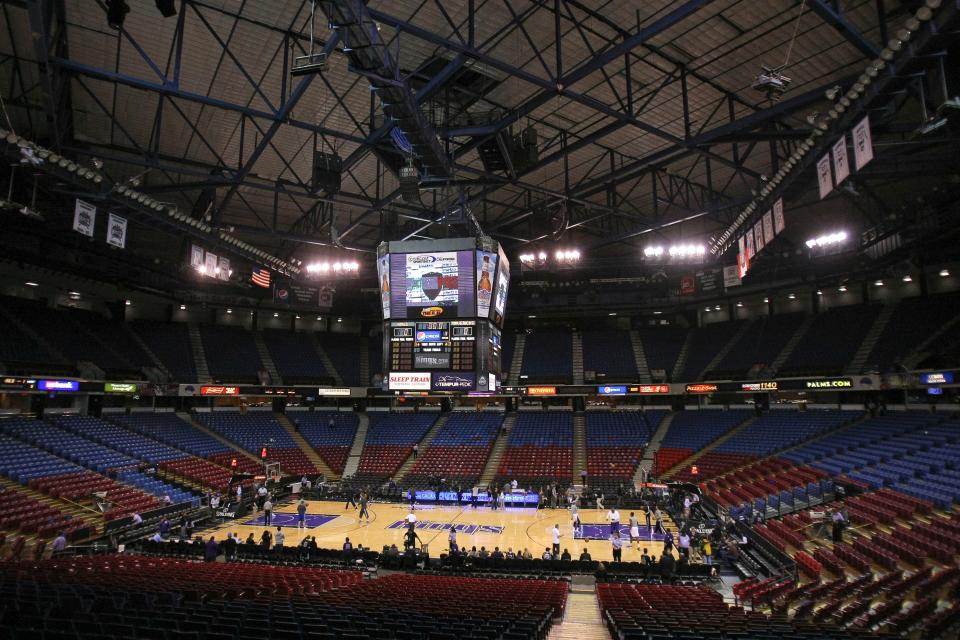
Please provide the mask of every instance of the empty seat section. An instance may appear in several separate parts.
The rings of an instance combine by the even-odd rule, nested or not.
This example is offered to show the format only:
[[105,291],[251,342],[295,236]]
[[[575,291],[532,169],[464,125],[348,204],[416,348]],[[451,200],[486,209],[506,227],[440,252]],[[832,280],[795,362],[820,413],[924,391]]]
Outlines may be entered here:
[[947,323],[960,314],[960,295],[940,295],[933,297],[919,297],[902,299],[897,305],[880,335],[865,363],[865,370],[891,371],[922,342],[938,331]]
[[656,455],[656,462],[658,475],[670,468],[719,437],[751,416],[754,412],[746,410],[688,410],[676,413]]
[[370,383],[360,380],[360,365],[362,349],[362,342],[367,339],[356,335],[341,333],[327,333],[315,333],[316,337],[336,369],[345,385],[356,386]]
[[373,377],[378,375],[382,377],[384,373],[383,354],[383,339],[381,334],[368,337],[368,371],[372,380],[360,380],[361,385],[372,384]]
[[778,372],[780,376],[813,374],[828,375],[840,374],[853,357],[871,328],[881,309],[880,305],[852,305],[830,309],[815,316],[808,329]]
[[160,360],[176,381],[187,382],[197,381],[197,375],[190,340],[189,328],[187,324],[181,323],[172,323],[144,320],[136,320],[131,323],[131,327],[134,331]]
[[[342,474],[349,452],[355,437],[359,420],[354,412],[289,412],[288,417],[308,443],[335,473]],[[329,426],[332,418],[335,426]]]
[[165,461],[190,457],[185,451],[171,447],[156,440],[113,423],[90,416],[61,416],[49,420],[60,427],[149,463],[154,464]]
[[253,336],[247,329],[238,326],[199,324],[199,330],[210,374],[216,381],[231,382],[248,382],[253,383],[258,381],[258,373],[263,367]]
[[527,376],[529,381],[560,382],[572,382],[572,337],[569,331],[559,330],[544,330],[530,333],[526,338],[521,374]]
[[497,434],[503,422],[503,413],[465,412],[452,412],[445,423],[438,431],[429,445],[419,457],[407,478],[431,476],[440,476],[450,481],[463,482],[469,484],[475,482],[482,472]]
[[582,333],[583,363],[584,371],[593,371],[601,378],[605,378],[609,380],[618,379],[626,381],[633,381],[637,379],[637,369],[629,332],[618,330],[587,330]]
[[266,329],[261,332],[261,336],[279,373],[285,384],[320,384],[331,381],[333,377],[325,368],[310,336],[306,333],[272,329]]
[[761,369],[770,366],[802,324],[805,317],[805,313],[789,313],[762,317],[755,320],[751,327],[735,342],[713,371],[706,373],[708,379],[745,378],[753,368]]
[[62,458],[75,462],[84,467],[103,473],[114,469],[134,467],[141,463],[139,459],[93,441],[78,434],[41,420],[25,420],[21,421],[4,421],[0,426],[8,433],[30,444],[48,451]]
[[262,447],[268,447],[268,461],[279,463],[282,475],[315,475],[319,472],[286,430],[270,412],[253,412],[246,414],[230,412],[199,412],[194,415],[199,422],[247,451],[259,456]]
[[400,412],[396,413],[380,412],[369,412],[369,425],[358,468],[358,474],[373,478],[384,479],[392,476],[412,453],[413,445],[420,442],[436,421],[438,414]]
[[676,374],[678,380],[697,380],[703,377],[704,370],[713,359],[727,344],[743,326],[746,321],[740,320],[736,321],[707,324],[701,327],[692,329],[687,352],[687,357],[683,370]]
[[214,454],[225,453],[232,451],[229,447],[222,442],[199,430],[173,413],[133,413],[128,415],[122,414],[111,414],[107,416],[110,420],[132,431],[140,433],[156,440],[181,449],[201,458],[206,458]]
[[646,326],[637,328],[636,330],[641,340],[651,373],[657,378],[657,371],[663,371],[666,380],[679,379],[674,377],[674,368],[687,336],[689,329],[673,325],[652,327]]
[[567,412],[518,412],[514,425],[509,433],[507,444],[498,471],[497,478],[502,481],[516,479],[525,484],[538,484],[558,479],[564,480],[572,476],[572,443],[573,429],[572,416]]
[[626,481],[632,479],[643,453],[643,449],[657,429],[666,413],[665,411],[652,410],[647,412],[633,411],[588,411],[585,416],[586,438],[587,468],[591,484],[597,484],[598,479],[605,479]]
[[[3,330],[0,334],[0,361],[6,365],[9,374],[29,374],[44,373],[66,375],[73,375],[74,367],[69,360],[52,352],[45,346],[39,343],[13,323],[6,323]],[[5,309],[10,309],[17,303],[16,299],[0,296],[0,304]]]

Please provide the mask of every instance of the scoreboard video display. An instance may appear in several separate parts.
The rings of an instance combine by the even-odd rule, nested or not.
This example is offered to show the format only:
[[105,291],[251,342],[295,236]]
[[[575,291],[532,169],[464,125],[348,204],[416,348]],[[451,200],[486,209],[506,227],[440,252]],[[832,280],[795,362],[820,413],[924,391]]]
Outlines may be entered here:
[[500,340],[509,280],[508,262],[498,244],[486,237],[424,241],[383,243],[378,251],[378,275],[384,324],[384,356],[388,388],[395,390],[472,391],[496,391],[501,371]]

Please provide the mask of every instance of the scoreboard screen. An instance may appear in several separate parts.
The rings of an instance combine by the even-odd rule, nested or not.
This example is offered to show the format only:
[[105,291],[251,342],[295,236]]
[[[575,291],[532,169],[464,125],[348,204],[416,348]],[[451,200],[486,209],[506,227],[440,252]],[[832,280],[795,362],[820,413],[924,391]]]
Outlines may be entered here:
[[500,330],[505,310],[509,272],[506,257],[496,242],[488,238],[461,238],[429,241],[385,242],[378,251],[378,272],[380,300],[384,321],[384,357],[388,388],[392,390],[435,391],[495,391],[501,370]]

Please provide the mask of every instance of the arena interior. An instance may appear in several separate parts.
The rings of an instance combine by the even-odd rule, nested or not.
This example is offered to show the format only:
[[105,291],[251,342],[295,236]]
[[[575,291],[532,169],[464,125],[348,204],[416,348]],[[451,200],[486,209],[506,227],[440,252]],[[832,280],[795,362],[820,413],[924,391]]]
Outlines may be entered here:
[[929,640],[960,638],[960,1],[944,0],[0,0],[0,640],[364,640],[754,640],[893,637]]

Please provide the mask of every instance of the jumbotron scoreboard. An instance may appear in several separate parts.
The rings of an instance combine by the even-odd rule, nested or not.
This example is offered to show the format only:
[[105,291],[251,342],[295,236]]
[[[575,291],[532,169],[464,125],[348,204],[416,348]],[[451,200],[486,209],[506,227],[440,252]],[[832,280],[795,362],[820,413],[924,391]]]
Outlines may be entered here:
[[499,388],[501,376],[501,337],[509,285],[509,263],[498,243],[489,238],[461,238],[427,241],[383,242],[378,249],[378,271],[383,319],[385,385],[393,391],[492,392]]

